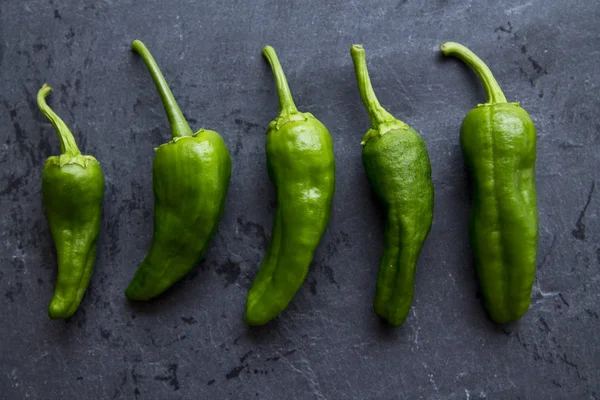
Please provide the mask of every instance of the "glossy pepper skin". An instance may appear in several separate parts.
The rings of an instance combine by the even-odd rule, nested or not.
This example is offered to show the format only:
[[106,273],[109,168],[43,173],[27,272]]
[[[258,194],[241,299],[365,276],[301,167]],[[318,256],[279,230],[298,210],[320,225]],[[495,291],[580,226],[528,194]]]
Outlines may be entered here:
[[517,103],[508,103],[503,93],[488,67],[471,51],[458,43],[446,42],[440,46],[443,54],[459,58],[472,68],[480,78],[487,94],[487,102],[479,105],[467,114],[461,128],[460,141],[465,163],[472,182],[472,204],[470,224],[470,241],[487,310],[491,318],[500,324],[520,319],[528,311],[535,273],[538,236],[538,220],[535,183],[536,135],[534,124],[526,111]]
[[371,186],[385,208],[387,216],[385,228],[384,247],[377,280],[374,307],[375,313],[392,325],[399,326],[405,321],[412,304],[416,264],[424,242],[432,226],[434,193],[431,175],[430,159],[423,139],[418,133],[405,123],[396,119],[381,106],[374,93],[368,73],[363,46],[353,44],[351,51],[361,97],[371,121],[371,127],[364,136],[362,142],[362,158],[366,174]]
[[274,219],[271,239],[259,271],[248,294],[245,321],[251,325],[264,325],[284,310],[299,289],[306,276],[315,251],[324,232],[330,216],[335,183],[335,163],[331,137],[326,127],[311,114],[298,112],[294,103],[284,74],[274,49],[267,45],[262,51],[273,69],[280,103],[279,116],[268,125],[266,145],[268,174],[277,191],[277,210]]
[[104,193],[104,178],[99,162],[91,155],[82,155],[76,144],[73,136],[66,124],[49,107],[45,99],[53,89],[45,83],[38,93],[37,100],[40,109],[52,124],[59,138],[62,154],[58,156],[51,156],[46,160],[42,175],[42,192],[48,221],[57,252],[58,272],[54,294],[49,305],[48,314],[51,319],[66,318],[74,314],[82,300],[89,283],[93,271],[96,249],[96,245],[101,223],[101,210]]
[[222,214],[231,174],[231,159],[223,139],[217,132],[203,129],[193,133],[180,110],[159,68],[148,50],[141,41],[135,40],[132,44],[132,49],[140,55],[146,64],[158,91],[171,125],[172,141],[158,146],[153,163],[154,219],[154,232],[151,247],[125,292],[129,300],[147,300],[159,295],[191,271],[204,256],[211,239],[216,231]]

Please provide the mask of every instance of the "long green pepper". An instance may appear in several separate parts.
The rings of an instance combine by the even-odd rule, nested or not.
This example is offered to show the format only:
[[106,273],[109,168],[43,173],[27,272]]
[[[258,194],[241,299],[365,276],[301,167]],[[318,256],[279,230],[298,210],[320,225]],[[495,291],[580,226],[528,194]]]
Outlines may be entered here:
[[51,156],[46,160],[42,175],[42,192],[48,221],[56,249],[58,265],[58,272],[54,294],[49,305],[48,312],[50,319],[66,318],[74,314],[82,300],[89,283],[93,270],[97,243],[101,222],[101,208],[104,195],[104,178],[99,162],[91,155],[82,155],[70,130],[62,120],[48,105],[45,99],[53,89],[45,83],[38,93],[37,100],[40,109],[52,124],[59,138],[62,154],[58,156]]
[[132,300],[147,300],[159,295],[191,271],[204,256],[212,237],[216,231],[222,214],[231,174],[231,159],[223,139],[216,131],[201,129],[194,134],[178,106],[161,72],[149,51],[141,41],[135,40],[132,44],[132,49],[141,55],[150,73],[160,96],[171,126],[172,140],[157,147],[153,165],[153,186],[155,203],[154,216],[154,232],[151,247],[125,292],[127,297]]
[[359,45],[352,45],[351,53],[362,100],[371,120],[371,127],[364,136],[362,142],[363,149],[362,158],[367,177],[374,191],[385,207],[387,214],[384,248],[377,281],[374,307],[375,313],[395,326],[401,325],[405,320],[411,307],[414,290],[414,280],[417,261],[423,245],[432,225],[434,192],[431,176],[430,160],[424,141],[418,133],[405,123],[396,119],[381,106],[374,93],[368,73],[364,49]]
[[465,163],[472,181],[472,204],[470,224],[470,239],[476,266],[488,313],[495,322],[502,323],[519,320],[529,309],[532,286],[535,276],[538,234],[538,220],[535,183],[536,131],[530,116],[518,103],[508,103],[494,76],[482,60],[464,46],[453,42],[446,42],[439,46],[444,55],[455,56],[470,66],[479,77],[487,93],[487,101],[473,109],[466,115],[461,128],[460,141]]
[[249,325],[264,325],[285,309],[303,283],[314,254],[327,225],[330,216],[335,184],[335,162],[331,137],[325,126],[311,114],[299,112],[294,104],[288,84],[274,49],[267,45],[262,51],[273,69],[279,98],[280,108],[279,116],[268,125],[266,145],[268,174],[277,190],[277,208],[270,243],[258,273],[248,294],[245,319]]

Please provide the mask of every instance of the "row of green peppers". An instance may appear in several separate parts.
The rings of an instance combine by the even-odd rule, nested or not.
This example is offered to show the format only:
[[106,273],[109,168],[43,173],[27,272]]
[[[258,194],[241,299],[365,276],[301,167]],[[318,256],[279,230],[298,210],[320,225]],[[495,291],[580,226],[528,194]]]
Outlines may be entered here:
[[[458,57],[477,73],[487,93],[487,101],[469,112],[462,123],[460,142],[466,166],[472,182],[471,245],[486,307],[491,318],[500,323],[517,320],[528,311],[535,272],[538,231],[535,184],[536,132],[529,115],[516,103],[508,103],[488,67],[471,51],[458,43],[446,42],[440,46],[444,54]],[[268,46],[262,51],[273,70],[280,103],[279,115],[268,125],[266,143],[268,174],[277,190],[277,206],[269,245],[257,275],[248,294],[245,319],[251,325],[266,324],[284,310],[301,286],[330,217],[335,184],[335,162],[331,137],[326,127],[311,114],[298,111],[274,49]],[[154,59],[142,42],[135,40],[131,46],[143,59],[157,88],[171,126],[172,140],[157,147],[152,169],[154,200],[154,231],[151,247],[125,292],[130,300],[148,300],[159,295],[192,270],[203,257],[223,212],[231,174],[231,159],[223,138],[215,131],[201,129],[194,133],[187,123]],[[415,130],[386,111],[377,100],[368,75],[364,49],[359,45],[352,45],[351,52],[361,97],[371,121],[371,127],[364,136],[362,157],[367,178],[386,210],[385,241],[376,286],[374,311],[393,326],[403,324],[413,300],[415,269],[420,252],[432,225],[434,194],[429,156],[423,139]],[[99,162],[92,156],[81,154],[68,127],[48,106],[45,99],[52,89],[45,84],[36,97],[41,110],[51,122],[59,137],[62,154],[48,158],[43,169],[42,188],[46,212],[57,253],[58,271],[55,291],[49,306],[49,318],[67,318],[77,310],[91,278],[100,227],[104,182]]]

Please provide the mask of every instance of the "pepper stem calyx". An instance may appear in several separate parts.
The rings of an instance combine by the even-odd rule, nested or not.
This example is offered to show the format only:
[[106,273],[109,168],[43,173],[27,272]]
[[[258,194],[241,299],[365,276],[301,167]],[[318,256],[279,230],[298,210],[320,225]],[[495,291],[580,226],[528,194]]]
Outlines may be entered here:
[[37,102],[39,107],[42,112],[52,124],[57,134],[60,143],[62,154],[66,154],[72,156],[80,155],[81,153],[70,130],[63,121],[48,105],[45,99],[53,89],[48,84],[44,83],[44,84],[37,94]]
[[445,42],[440,45],[440,49],[445,56],[453,56],[458,58],[467,64],[479,77],[486,91],[488,104],[503,103],[507,102],[505,97],[500,87],[488,66],[475,54],[465,46],[455,42]]
[[274,75],[280,104],[280,116],[298,113],[298,111],[296,107],[286,78],[275,51],[273,47],[269,46],[265,46],[262,52],[263,56],[268,60]]
[[173,138],[187,136],[191,136],[194,134],[182,113],[167,83],[156,62],[147,48],[139,39],[132,42],[132,50],[136,52],[141,56],[149,71],[157,89],[170,123],[172,136]]
[[362,45],[353,44],[351,47],[350,51],[354,66],[359,89],[362,100],[371,120],[372,129],[377,129],[380,125],[397,121],[394,117],[381,106],[374,92],[370,79],[366,62],[365,52]]

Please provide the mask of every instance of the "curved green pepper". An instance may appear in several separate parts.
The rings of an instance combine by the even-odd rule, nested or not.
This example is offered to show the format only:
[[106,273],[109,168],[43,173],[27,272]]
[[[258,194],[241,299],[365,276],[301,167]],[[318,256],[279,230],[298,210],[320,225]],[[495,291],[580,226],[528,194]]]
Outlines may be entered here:
[[520,107],[519,103],[508,103],[503,93],[488,67],[472,51],[457,43],[445,42],[440,47],[443,54],[457,57],[471,67],[480,78],[487,94],[487,103],[478,105],[467,114],[461,128],[460,141],[465,163],[472,181],[472,204],[470,226],[470,241],[486,307],[491,318],[498,323],[519,320],[528,310],[535,273],[538,236],[538,221],[535,184],[536,132],[532,121],[527,112]]
[[279,98],[280,110],[278,117],[271,122],[267,130],[266,150],[269,177],[277,189],[277,210],[274,218],[272,236],[260,269],[248,294],[245,321],[251,325],[264,325],[285,309],[300,287],[306,276],[315,251],[324,232],[330,216],[335,183],[335,163],[331,137],[326,127],[311,114],[299,112],[294,103],[283,71],[273,48],[267,45],[262,51],[273,69]]
[[54,294],[49,305],[48,313],[51,319],[66,318],[74,314],[82,300],[91,278],[95,259],[96,245],[101,223],[101,208],[104,195],[104,180],[100,164],[93,156],[81,154],[69,129],[47,104],[45,98],[53,89],[45,83],[38,93],[37,100],[40,109],[52,124],[59,138],[62,154],[58,156],[51,156],[46,160],[42,176],[42,191],[47,217],[57,252],[58,272]]
[[416,264],[423,245],[432,225],[434,192],[431,176],[430,160],[424,141],[418,133],[405,123],[396,119],[382,107],[375,96],[367,70],[364,49],[359,45],[352,45],[351,52],[361,97],[371,120],[371,128],[366,132],[361,143],[363,147],[362,158],[367,177],[376,194],[383,204],[387,213],[384,246],[377,282],[374,309],[377,315],[388,321],[391,325],[398,326],[404,322],[412,304]]
[[135,40],[132,44],[132,49],[140,54],[150,72],[163,104],[171,126],[172,140],[157,147],[153,165],[153,185],[155,205],[154,214],[154,233],[151,247],[125,292],[127,297],[132,300],[148,300],[160,294],[186,275],[203,258],[212,237],[216,231],[222,214],[231,174],[231,159],[223,139],[217,132],[203,129],[193,133],[180,110],[163,76],[149,51],[141,41]]

